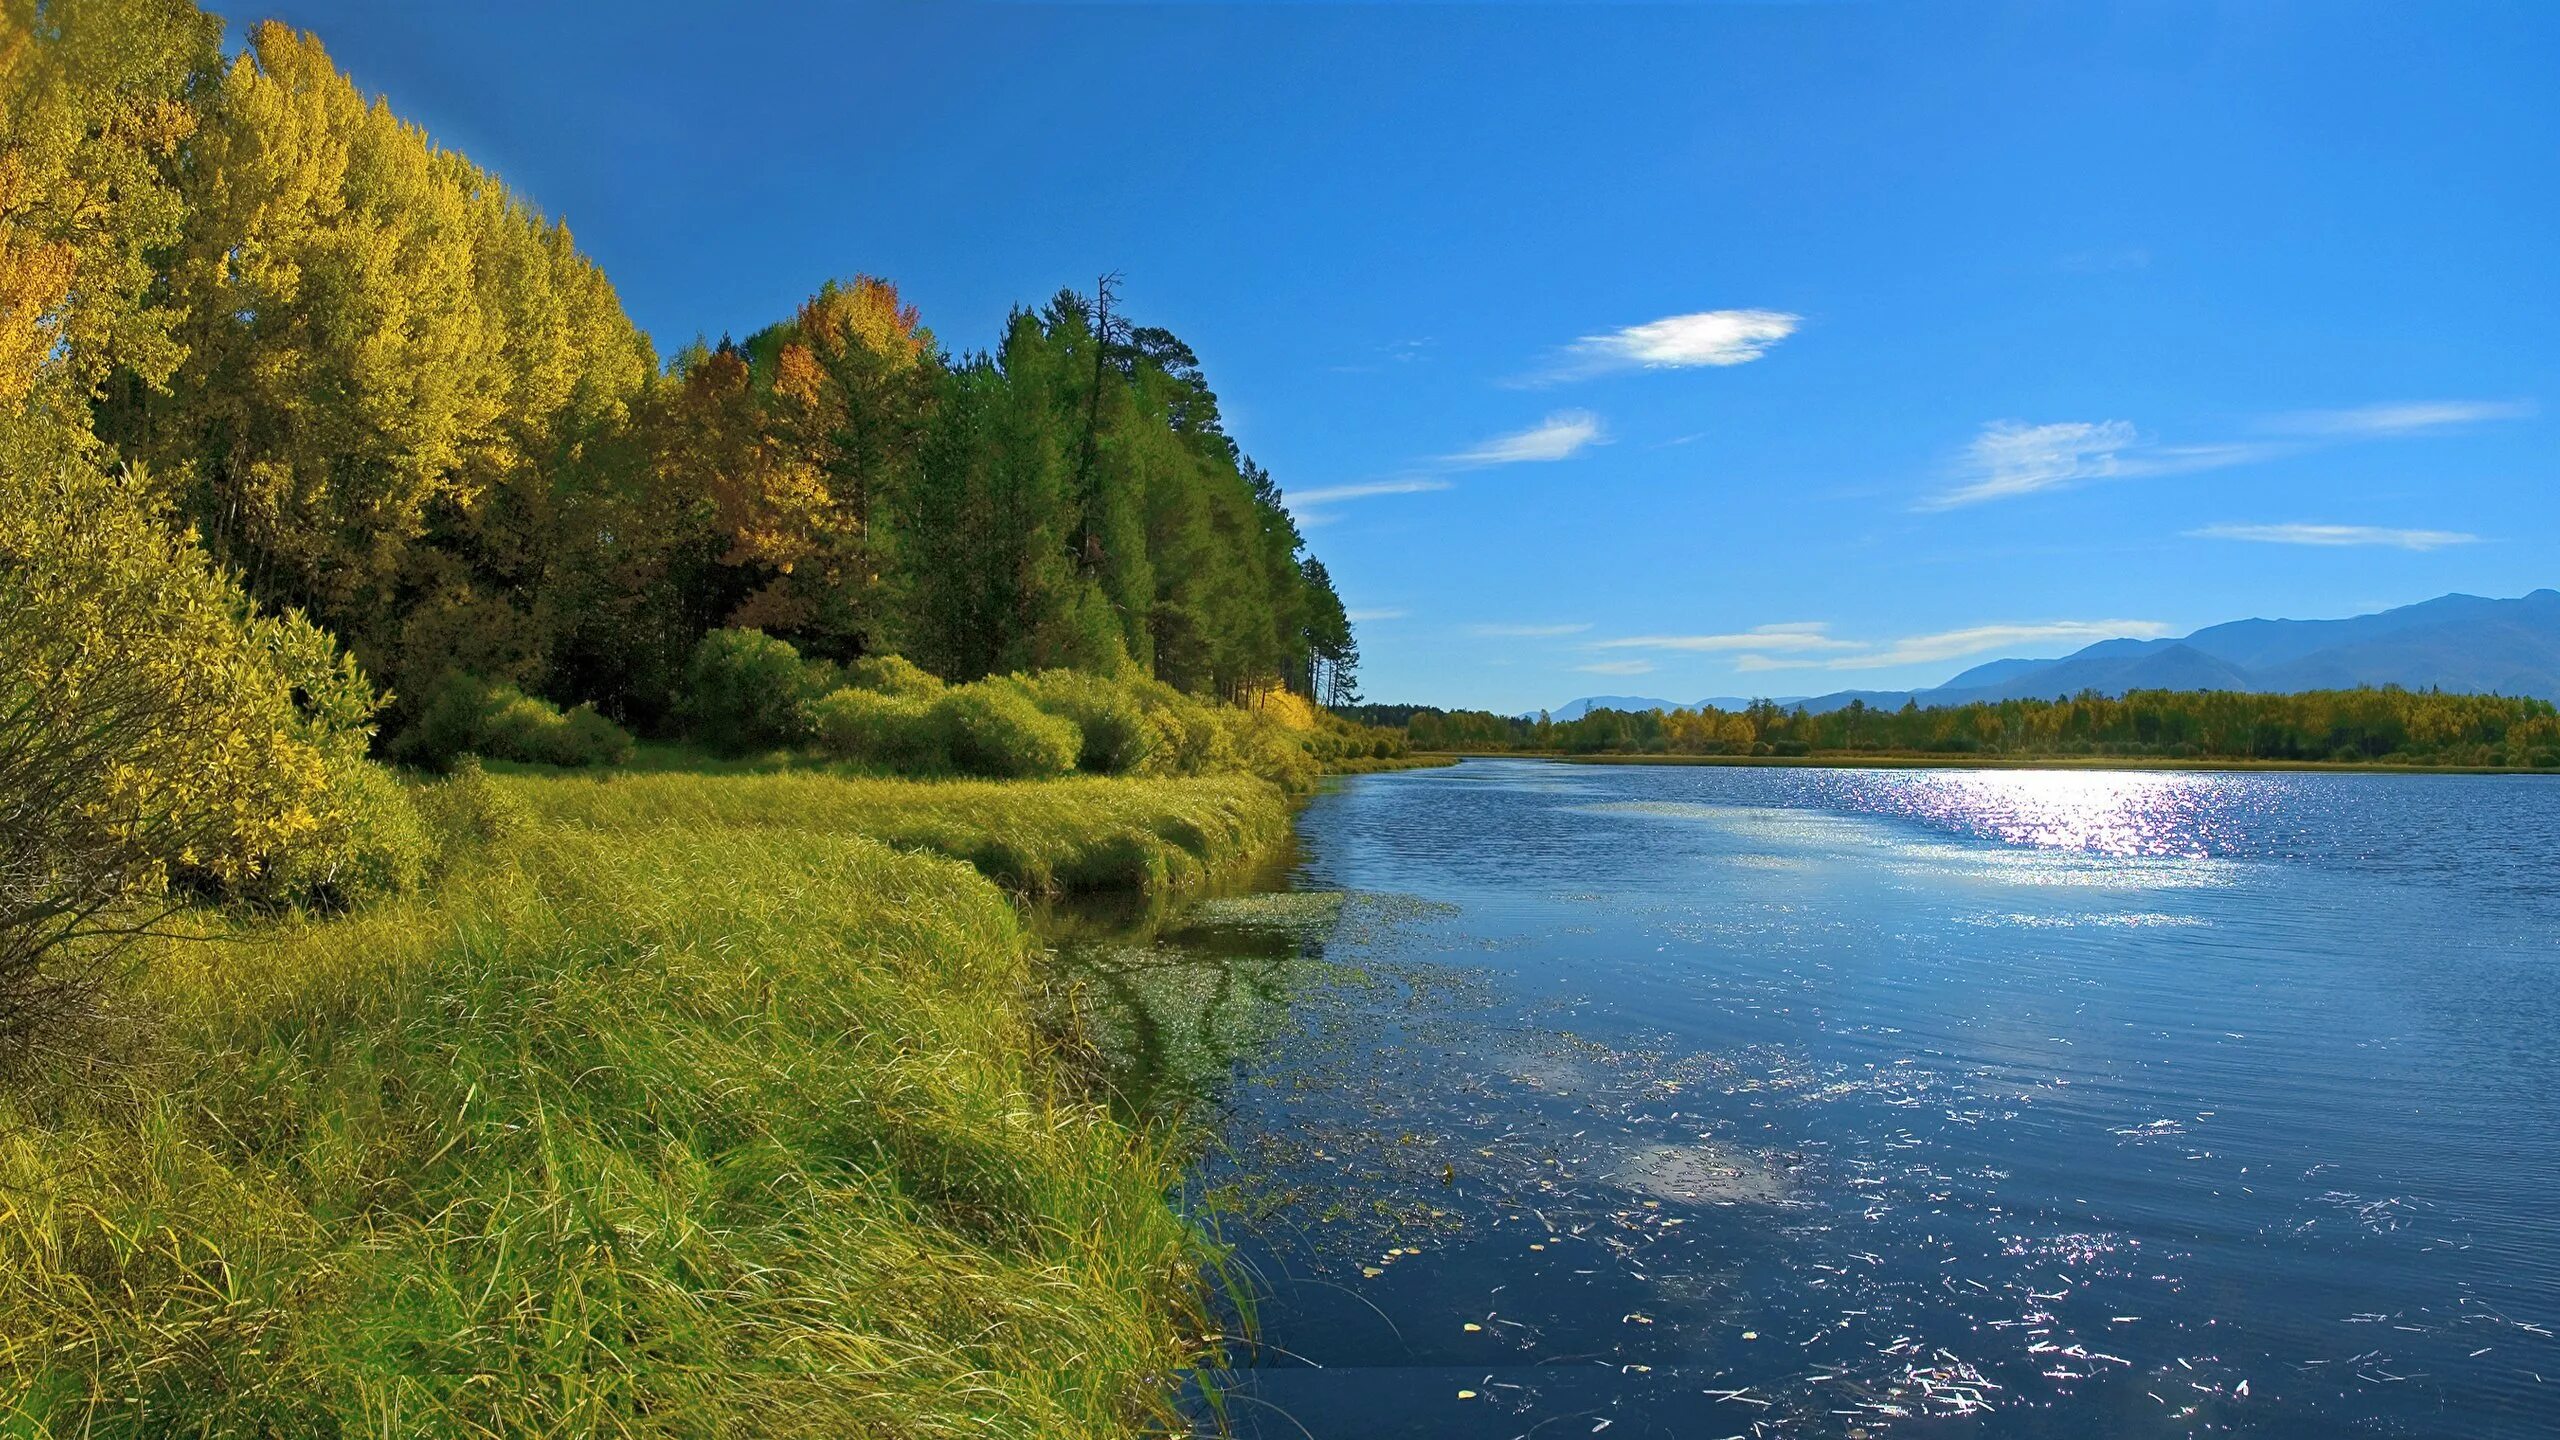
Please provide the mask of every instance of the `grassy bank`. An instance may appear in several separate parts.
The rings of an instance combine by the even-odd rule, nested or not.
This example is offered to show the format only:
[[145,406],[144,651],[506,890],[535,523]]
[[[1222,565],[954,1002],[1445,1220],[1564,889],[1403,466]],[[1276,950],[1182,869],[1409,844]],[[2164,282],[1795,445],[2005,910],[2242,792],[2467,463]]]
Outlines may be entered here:
[[1286,828],[1285,801],[1259,781],[869,782],[789,774],[494,780],[530,818],[511,837],[465,853],[430,892],[342,918],[263,920],[217,938],[159,943],[102,1023],[0,1093],[0,1392],[20,1433],[1120,1435],[1161,1413],[1196,1321],[1198,1239],[1166,1205],[1172,1155],[1070,1092],[1031,1017],[1042,977],[1006,886],[1177,886],[1239,859]]
[[1288,813],[1270,784],[1245,775],[1155,780],[1080,777],[1037,783],[953,780],[926,782],[788,772],[717,777],[665,774],[499,780],[542,819],[609,831],[742,829],[822,832],[869,837],[899,850],[929,852],[965,861],[989,878],[1020,892],[1178,889],[1277,841],[1288,832]]
[[1800,756],[1760,756],[1593,753],[1509,750],[1433,752],[1441,758],[1527,759],[1589,764],[1807,768],[2132,770],[2232,772],[2271,771],[2409,774],[2560,774],[2549,767],[2130,756],[2019,756],[1829,752]]

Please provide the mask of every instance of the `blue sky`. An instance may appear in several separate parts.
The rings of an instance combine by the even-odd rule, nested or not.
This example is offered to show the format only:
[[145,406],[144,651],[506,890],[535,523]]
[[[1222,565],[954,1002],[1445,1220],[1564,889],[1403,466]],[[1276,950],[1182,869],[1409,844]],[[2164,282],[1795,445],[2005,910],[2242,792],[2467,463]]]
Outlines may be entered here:
[[1739,4],[1678,9],[1436,6],[783,6],[291,3],[273,13],[317,31],[356,80],[568,221],[662,349],[779,318],[828,276],[888,275],[954,349],[988,344],[1009,308],[1118,269],[1131,313],[1194,344],[1240,441],[1283,483],[1361,624],[1369,698],[1519,709],[1589,694],[1788,694],[1926,684],[1994,655],[2061,654],[2102,635],[2175,633],[2231,618],[2349,614],[2456,590],[2507,596],[2560,581],[2560,6],[2541,4]]

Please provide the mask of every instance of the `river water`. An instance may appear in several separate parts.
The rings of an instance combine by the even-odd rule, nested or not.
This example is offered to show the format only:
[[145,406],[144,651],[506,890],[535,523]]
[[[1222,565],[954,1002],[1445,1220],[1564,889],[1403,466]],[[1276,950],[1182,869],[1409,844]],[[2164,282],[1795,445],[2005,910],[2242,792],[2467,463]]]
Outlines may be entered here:
[[1751,1436],[2560,1436],[2560,782],[2528,777],[1642,767],[1475,761],[1341,782],[1303,812],[1296,854],[1263,892],[1208,900],[1176,920],[1076,943],[1127,1104],[1187,1111],[1215,1136],[1186,1200],[1232,1243],[1251,1314],[1191,1400],[1204,1423],[1264,1437]]

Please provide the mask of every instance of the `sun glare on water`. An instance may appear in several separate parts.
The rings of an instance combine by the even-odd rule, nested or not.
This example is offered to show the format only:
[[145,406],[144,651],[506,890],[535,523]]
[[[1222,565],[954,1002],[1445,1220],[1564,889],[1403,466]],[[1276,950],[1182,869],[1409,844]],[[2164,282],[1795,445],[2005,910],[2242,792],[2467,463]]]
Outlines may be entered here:
[[2226,852],[2247,812],[2248,777],[2216,774],[2059,771],[1934,771],[1926,772],[1863,772],[1849,782],[1854,804],[1873,812],[1897,815],[2011,844],[2100,855],[2201,857]]

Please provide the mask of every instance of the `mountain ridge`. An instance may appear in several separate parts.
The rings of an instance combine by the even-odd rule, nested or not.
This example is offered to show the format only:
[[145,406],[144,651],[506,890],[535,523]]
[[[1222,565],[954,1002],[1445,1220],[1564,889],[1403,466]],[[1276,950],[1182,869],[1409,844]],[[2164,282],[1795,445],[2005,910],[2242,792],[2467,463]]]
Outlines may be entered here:
[[[2541,588],[2510,600],[2456,593],[2359,616],[2310,620],[2252,618],[2225,622],[2178,637],[2108,639],[2052,659],[2004,658],[1974,664],[1937,686],[1895,691],[1846,690],[1810,697],[1774,697],[1776,703],[1821,714],[1861,700],[1871,707],[1897,708],[1913,700],[1925,707],[2032,698],[2062,698],[2088,691],[2115,696],[2136,689],[2251,691],[2277,693],[2390,685],[2523,696],[2560,701],[2560,589]],[[1733,696],[1678,703],[1629,696],[1580,697],[1549,713],[1556,719],[1578,718],[1593,708],[1735,709],[1748,702]]]

